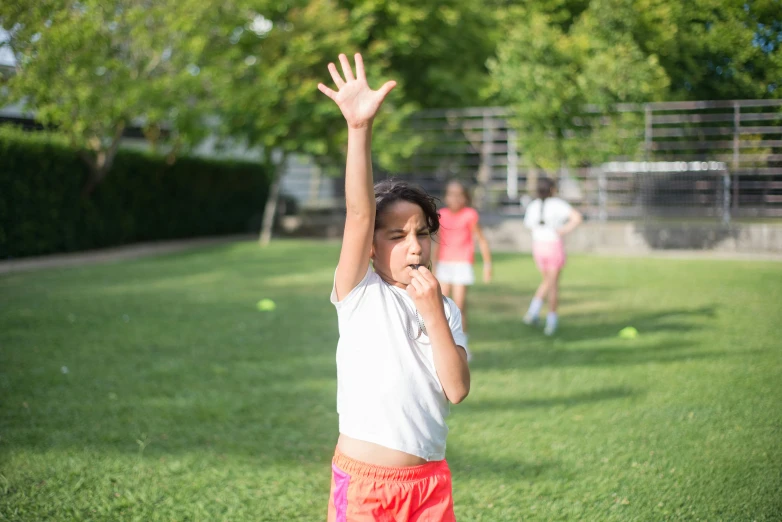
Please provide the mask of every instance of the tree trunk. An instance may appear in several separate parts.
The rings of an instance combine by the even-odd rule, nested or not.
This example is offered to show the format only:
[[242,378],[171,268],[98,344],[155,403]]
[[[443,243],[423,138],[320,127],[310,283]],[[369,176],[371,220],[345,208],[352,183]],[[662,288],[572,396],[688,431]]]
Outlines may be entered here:
[[106,174],[102,172],[94,166],[94,162],[90,161],[88,162],[89,170],[89,176],[87,181],[82,188],[81,192],[81,196],[86,199],[90,197],[93,192],[105,175]]
[[530,160],[528,168],[527,181],[527,190],[528,194],[532,197],[537,197],[537,192],[538,170],[533,165]]
[[95,189],[103,180],[112,167],[121,141],[125,126],[124,122],[118,122],[112,141],[106,149],[100,148],[95,151],[95,157],[86,152],[82,152],[82,158],[87,164],[90,171],[90,175],[81,192],[82,197],[87,198],[91,196]]
[[280,188],[286,162],[284,155],[282,159],[279,163],[274,165],[274,176],[273,181],[270,187],[266,203],[264,210],[262,223],[259,240],[260,246],[267,246],[271,240],[273,227],[279,199]]
[[488,199],[488,186],[491,182],[492,170],[492,161],[494,132],[494,119],[489,115],[484,113],[482,119],[482,132],[479,134],[468,129],[465,123],[462,126],[462,130],[465,136],[471,144],[479,153],[480,161],[476,178],[477,184],[474,190],[473,197],[473,205],[479,210],[483,210]]

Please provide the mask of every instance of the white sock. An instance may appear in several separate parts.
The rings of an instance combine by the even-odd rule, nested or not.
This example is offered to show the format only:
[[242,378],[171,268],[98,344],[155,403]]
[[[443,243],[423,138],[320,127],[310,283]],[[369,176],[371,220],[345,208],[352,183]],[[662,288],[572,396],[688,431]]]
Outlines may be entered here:
[[539,298],[533,298],[528,308],[527,315],[531,317],[538,317],[539,314],[543,305],[543,300]]
[[556,312],[550,312],[547,314],[546,325],[551,327],[552,328],[556,328],[557,326],[558,316]]

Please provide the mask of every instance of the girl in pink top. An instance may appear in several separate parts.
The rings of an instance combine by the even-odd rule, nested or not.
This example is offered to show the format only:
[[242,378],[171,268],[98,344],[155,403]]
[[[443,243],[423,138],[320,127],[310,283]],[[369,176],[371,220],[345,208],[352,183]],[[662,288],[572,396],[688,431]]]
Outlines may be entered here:
[[492,275],[491,256],[490,249],[479,224],[479,213],[469,206],[471,202],[467,188],[460,182],[455,180],[448,183],[445,196],[446,207],[440,210],[440,229],[438,233],[438,240],[434,244],[434,259],[436,276],[441,285],[443,295],[451,297],[462,313],[462,329],[467,334],[467,307],[466,298],[467,286],[474,284],[473,265],[474,261],[475,239],[477,238],[483,260],[483,281],[489,283]]

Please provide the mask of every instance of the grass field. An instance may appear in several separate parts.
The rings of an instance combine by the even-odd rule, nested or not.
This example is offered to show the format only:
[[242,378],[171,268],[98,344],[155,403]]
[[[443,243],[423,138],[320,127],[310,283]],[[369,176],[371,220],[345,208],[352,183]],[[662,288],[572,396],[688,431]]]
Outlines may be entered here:
[[[337,435],[335,364],[336,315],[328,300],[338,245],[282,241],[263,251],[252,244],[239,244],[125,263],[0,276],[0,520],[203,521],[324,521],[330,476],[329,463]],[[528,256],[499,255],[495,261],[496,284],[476,286],[471,295],[472,394],[452,411],[447,455],[453,472],[457,516],[460,521],[581,520],[782,520],[782,263],[625,259],[573,256],[564,277],[561,332],[551,339],[519,322],[537,279]],[[254,305],[263,296],[276,300],[278,310],[261,314]],[[636,340],[619,339],[616,332],[630,324],[641,332]]]

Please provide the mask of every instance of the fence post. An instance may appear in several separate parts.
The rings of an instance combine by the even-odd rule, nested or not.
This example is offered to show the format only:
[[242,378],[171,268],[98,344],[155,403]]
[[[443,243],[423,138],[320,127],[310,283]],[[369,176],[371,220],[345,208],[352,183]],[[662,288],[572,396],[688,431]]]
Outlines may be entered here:
[[480,151],[480,164],[477,176],[478,185],[475,192],[475,206],[480,210],[484,210],[488,197],[488,187],[491,181],[492,169],[493,129],[493,120],[490,114],[484,109],[482,116],[482,135]]
[[736,212],[738,210],[739,200],[739,180],[740,154],[740,106],[738,102],[734,102],[733,135],[733,159],[732,164],[733,178],[733,207]]
[[320,208],[320,197],[322,173],[321,168],[317,163],[311,166],[311,175],[309,187],[308,204],[314,207]]
[[608,212],[607,211],[607,201],[608,197],[607,192],[607,178],[603,168],[597,168],[592,171],[596,170],[598,175],[598,215],[599,221],[603,222],[607,221]]
[[731,221],[730,193],[731,179],[730,173],[726,170],[727,171],[723,171],[723,197],[722,220],[724,225],[729,225]]
[[507,185],[506,190],[508,198],[513,201],[518,200],[518,158],[516,145],[517,141],[517,132],[513,129],[507,129]]
[[649,161],[651,156],[651,152],[653,140],[652,131],[653,130],[652,123],[652,112],[650,104],[646,103],[644,106],[645,123],[644,142],[644,147],[645,161]]

